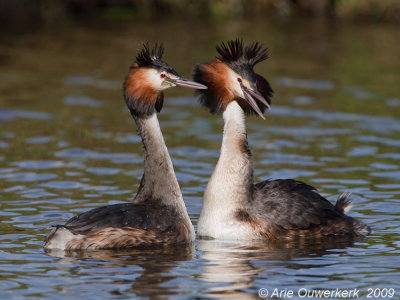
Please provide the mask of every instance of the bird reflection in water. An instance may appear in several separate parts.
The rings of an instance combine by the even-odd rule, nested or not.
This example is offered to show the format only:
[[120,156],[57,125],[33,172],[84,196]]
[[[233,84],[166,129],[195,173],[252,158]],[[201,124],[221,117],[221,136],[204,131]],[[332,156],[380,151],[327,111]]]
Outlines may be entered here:
[[[361,242],[367,239],[363,237],[345,236],[339,237],[327,237],[323,239],[294,241],[279,241],[267,243],[264,241],[229,241],[210,239],[200,239],[197,248],[203,253],[199,256],[206,261],[203,264],[201,279],[213,285],[208,288],[207,293],[209,297],[214,297],[220,299],[259,299],[258,293],[258,289],[266,286],[257,286],[255,280],[262,278],[267,277],[270,272],[277,268],[282,268],[295,270],[317,268],[327,266],[325,265],[307,264],[307,259],[313,259],[327,255],[335,255],[347,256],[346,248],[353,246],[355,242]],[[304,259],[304,263],[300,262]]]
[[[116,275],[116,277],[112,284],[119,287],[109,293],[116,295],[134,294],[141,297],[162,297],[162,296],[176,293],[177,287],[169,283],[178,277],[172,274],[174,269],[179,267],[182,262],[193,260],[194,248],[193,244],[188,245],[163,245],[148,247],[138,247],[127,250],[93,250],[67,251],[56,249],[46,250],[47,254],[60,258],[62,258],[56,262],[62,264],[71,263],[71,260],[97,260],[99,264],[85,264],[85,273],[89,276],[99,274],[99,268],[111,268],[115,269],[115,274],[107,272],[108,276]],[[123,285],[125,286],[130,284],[130,288],[124,290],[118,289]],[[80,262],[77,268],[81,268],[82,264]],[[76,271],[76,267],[70,271],[72,272]],[[104,264],[104,262],[108,262],[113,264]],[[90,269],[94,270],[93,274]]]

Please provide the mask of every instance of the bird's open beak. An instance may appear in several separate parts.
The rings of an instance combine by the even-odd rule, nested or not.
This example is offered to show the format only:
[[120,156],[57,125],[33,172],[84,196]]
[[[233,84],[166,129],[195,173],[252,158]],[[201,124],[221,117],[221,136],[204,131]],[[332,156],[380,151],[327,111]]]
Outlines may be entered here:
[[249,104],[253,109],[261,118],[265,120],[265,118],[263,114],[259,108],[256,102],[256,100],[257,100],[263,104],[264,104],[269,110],[270,106],[264,97],[257,91],[253,91],[253,90],[246,87],[242,84],[241,83],[241,88],[245,97]]
[[202,84],[192,81],[182,78],[175,79],[168,77],[167,76],[164,80],[176,86],[185,87],[196,89],[208,89],[208,87]]

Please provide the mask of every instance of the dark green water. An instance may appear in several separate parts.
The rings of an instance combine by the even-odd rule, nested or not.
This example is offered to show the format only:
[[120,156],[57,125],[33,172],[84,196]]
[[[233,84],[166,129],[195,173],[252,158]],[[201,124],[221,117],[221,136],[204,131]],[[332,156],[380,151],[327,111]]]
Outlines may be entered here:
[[[86,28],[72,27],[60,32],[39,32],[18,36],[4,34],[0,38],[0,295],[15,299],[29,298],[98,299],[164,296],[173,297],[257,298],[260,288],[294,291],[293,299],[301,299],[301,289],[359,290],[358,298],[367,298],[370,288],[384,300],[384,289],[395,289],[394,300],[400,296],[400,228],[400,62],[398,54],[399,31],[397,27],[378,25],[329,25],[317,22],[273,23],[258,21],[245,23],[216,23],[209,25],[171,23],[148,24],[128,23],[111,26],[92,24]],[[333,201],[345,190],[354,194],[354,207],[350,214],[369,224],[374,229],[368,240],[351,242],[340,240],[296,248],[272,248],[263,245],[198,240],[193,248],[176,248],[137,250],[121,252],[102,251],[61,258],[43,252],[42,244],[51,224],[62,223],[74,215],[98,206],[131,200],[138,186],[142,171],[142,151],[134,123],[125,107],[121,89],[122,81],[142,42],[164,41],[166,50],[164,58],[183,76],[189,77],[194,63],[211,59],[216,55],[215,46],[223,40],[242,36],[248,42],[259,40],[270,47],[270,59],[257,66],[256,71],[268,78],[275,91],[272,108],[265,121],[255,117],[248,118],[249,143],[253,152],[256,180],[272,178],[294,178],[308,182]],[[190,90],[176,88],[167,91],[163,110],[159,118],[191,219],[196,226],[201,207],[202,194],[218,158],[223,120],[201,108]]]

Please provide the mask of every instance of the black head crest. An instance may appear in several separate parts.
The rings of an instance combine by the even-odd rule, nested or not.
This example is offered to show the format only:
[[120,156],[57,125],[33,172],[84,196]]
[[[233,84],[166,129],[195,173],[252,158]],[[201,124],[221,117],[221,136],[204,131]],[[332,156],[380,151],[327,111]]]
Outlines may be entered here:
[[216,49],[220,55],[220,57],[216,57],[229,65],[233,65],[244,64],[249,65],[252,67],[258,63],[268,58],[268,49],[261,44],[257,42],[252,43],[248,46],[244,47],[242,39],[238,39],[234,40],[231,40],[226,43],[222,42],[221,45],[216,47]]
[[175,75],[180,76],[170,65],[165,62],[161,60],[164,50],[163,44],[155,44],[153,48],[150,48],[149,43],[144,43],[141,51],[137,54],[135,64],[131,66],[134,68],[141,67],[148,68],[152,68],[165,71]]
[[262,61],[267,59],[268,57],[268,49],[261,44],[257,43],[259,42],[255,42],[246,47],[245,52],[245,58],[248,60],[249,64],[253,66]]
[[226,43],[222,42],[221,45],[216,47],[217,52],[220,54],[220,57],[216,57],[219,59],[227,63],[228,63],[240,60],[243,56],[243,43],[242,39],[237,39],[235,40],[231,40]]
[[150,47],[148,43],[145,44],[143,44],[143,48],[138,54],[136,57],[136,63],[137,63],[139,67],[148,67],[152,66],[161,60],[164,50],[163,44],[158,45],[157,42],[151,50]]

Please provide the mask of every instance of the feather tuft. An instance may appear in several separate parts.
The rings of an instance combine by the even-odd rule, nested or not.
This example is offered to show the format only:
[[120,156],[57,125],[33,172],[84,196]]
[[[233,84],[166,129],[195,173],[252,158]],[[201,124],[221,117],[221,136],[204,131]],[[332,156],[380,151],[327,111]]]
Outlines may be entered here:
[[268,49],[261,44],[257,42],[256,42],[246,47],[244,55],[251,65],[253,66],[262,61],[267,59],[268,57]]
[[243,40],[238,38],[235,40],[231,40],[226,43],[222,42],[221,45],[216,47],[217,52],[221,55],[217,58],[227,63],[233,62],[238,60],[242,58],[243,56]]
[[138,67],[148,67],[154,65],[157,61],[161,60],[164,50],[163,44],[159,44],[158,46],[157,42],[151,50],[149,44],[150,43],[147,43],[143,44],[143,49],[137,54],[136,58],[136,62],[138,65]]
[[243,64],[247,64],[253,67],[258,63],[268,58],[268,49],[262,44],[255,42],[244,48],[243,43],[243,39],[236,39],[221,43],[221,45],[217,46],[216,49],[220,56],[216,58],[223,61],[228,64],[236,63]]
[[351,210],[352,206],[352,196],[351,192],[343,192],[339,197],[335,205],[335,206],[341,213],[346,214]]

